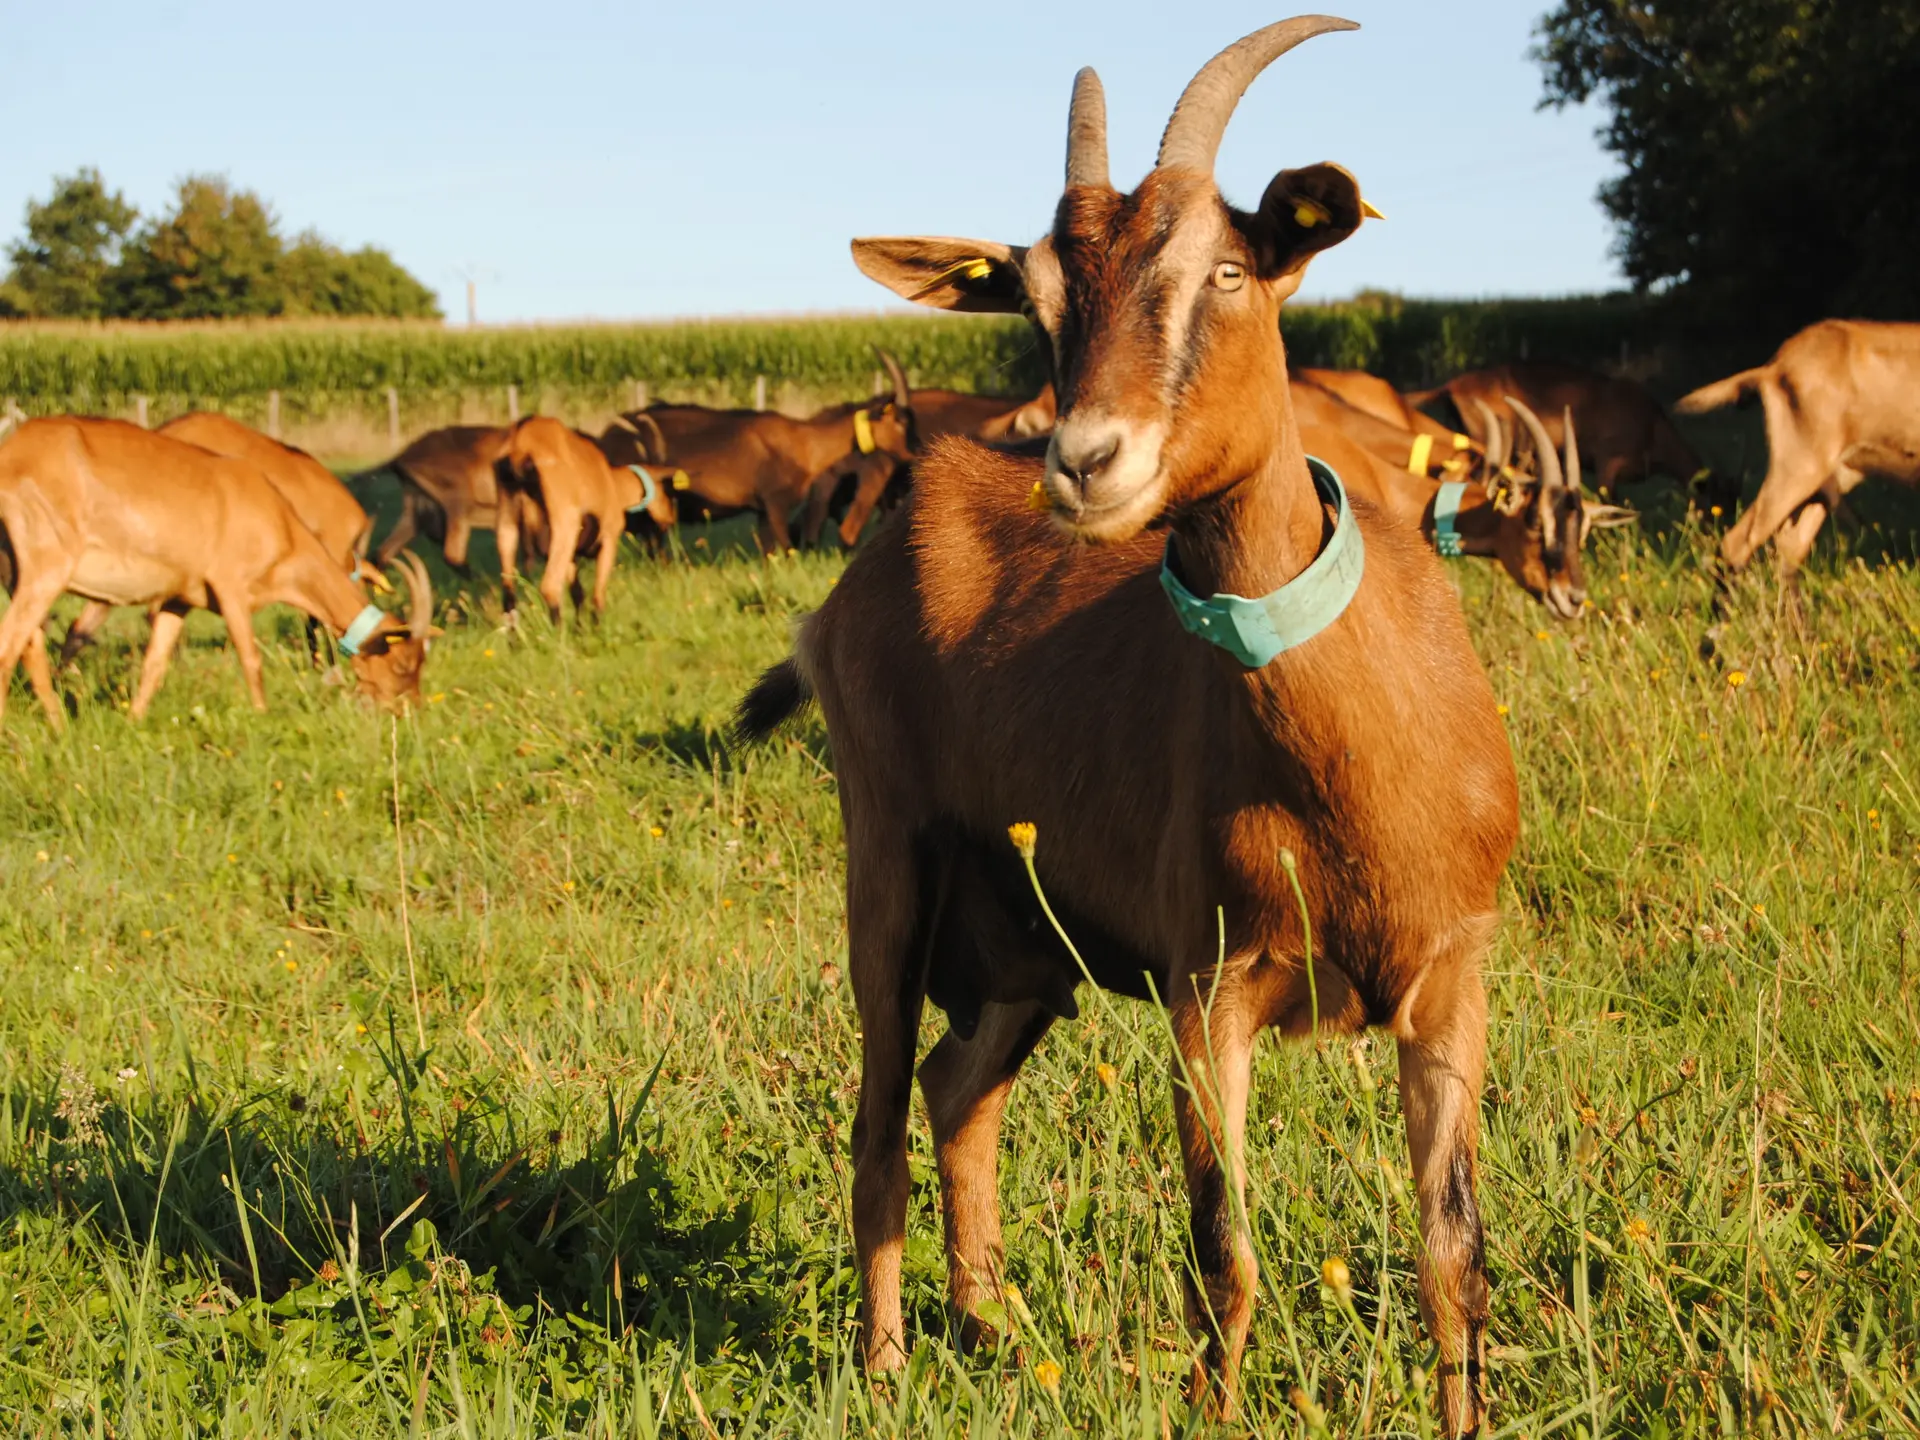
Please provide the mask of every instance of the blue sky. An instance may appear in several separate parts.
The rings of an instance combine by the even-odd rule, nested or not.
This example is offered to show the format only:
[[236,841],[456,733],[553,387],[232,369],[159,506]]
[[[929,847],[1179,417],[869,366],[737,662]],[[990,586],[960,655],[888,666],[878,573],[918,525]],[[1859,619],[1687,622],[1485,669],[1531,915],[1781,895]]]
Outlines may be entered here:
[[[721,5],[433,3],[294,5],[66,0],[30,7],[16,0],[0,21],[8,63],[0,100],[0,237],[17,236],[23,205],[58,173],[93,164],[145,211],[163,207],[179,174],[216,171],[270,199],[289,233],[311,226],[344,245],[380,244],[440,293],[450,317],[464,315],[463,271],[477,273],[483,321],[645,317],[878,308],[888,299],[853,269],[845,246],[858,233],[948,233],[1026,242],[1044,229],[1061,184],[1065,110],[1074,70],[1093,63],[1107,85],[1115,182],[1129,186],[1148,166],[1167,112],[1191,73],[1219,47],[1288,11],[1268,4],[1070,0],[1066,3]],[[1538,112],[1539,71],[1525,56],[1543,0],[1346,0],[1360,33],[1320,37],[1277,63],[1251,89],[1226,137],[1218,172],[1228,198],[1251,204],[1275,170],[1330,158],[1350,167],[1389,218],[1317,262],[1303,294],[1331,298],[1373,285],[1420,295],[1561,294],[1619,283],[1594,191],[1611,167],[1594,140],[1594,111]]]

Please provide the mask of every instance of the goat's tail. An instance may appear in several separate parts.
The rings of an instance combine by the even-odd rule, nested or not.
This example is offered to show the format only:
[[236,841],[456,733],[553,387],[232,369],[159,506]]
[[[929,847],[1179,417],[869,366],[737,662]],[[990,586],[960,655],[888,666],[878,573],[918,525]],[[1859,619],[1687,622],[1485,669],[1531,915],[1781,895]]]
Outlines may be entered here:
[[783,725],[802,711],[813,700],[813,694],[794,657],[790,656],[765,672],[738,704],[732,729],[736,744],[747,745],[763,743]]
[[1743,371],[1695,390],[1684,396],[1674,406],[1675,413],[1688,415],[1699,414],[1744,401],[1772,374],[1773,366],[1767,365]]

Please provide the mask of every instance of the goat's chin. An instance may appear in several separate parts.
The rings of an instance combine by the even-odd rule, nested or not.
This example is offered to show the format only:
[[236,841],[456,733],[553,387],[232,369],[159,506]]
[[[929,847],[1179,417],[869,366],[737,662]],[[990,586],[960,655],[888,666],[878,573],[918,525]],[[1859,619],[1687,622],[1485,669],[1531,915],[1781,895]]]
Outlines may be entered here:
[[1160,515],[1165,503],[1166,481],[1164,475],[1156,475],[1124,497],[1107,501],[1097,506],[1085,506],[1078,513],[1056,508],[1052,519],[1061,533],[1080,541],[1098,544],[1120,543],[1133,539]]

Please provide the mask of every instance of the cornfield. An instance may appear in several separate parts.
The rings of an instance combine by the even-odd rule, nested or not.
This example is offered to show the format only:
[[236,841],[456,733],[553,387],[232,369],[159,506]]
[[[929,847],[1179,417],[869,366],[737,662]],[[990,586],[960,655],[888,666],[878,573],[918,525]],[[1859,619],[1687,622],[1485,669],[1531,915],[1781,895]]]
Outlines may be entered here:
[[[295,413],[309,416],[386,406],[388,390],[409,409],[466,396],[503,396],[507,387],[566,403],[619,403],[641,382],[655,395],[749,404],[759,377],[787,391],[823,397],[859,393],[873,382],[875,343],[896,352],[916,384],[1001,393],[1030,392],[1044,376],[1030,333],[1018,319],[907,315],[867,315],[788,319],[468,328],[409,322],[275,322],[175,325],[0,325],[0,407],[10,401],[27,413],[128,413],[143,398],[163,414],[205,405],[255,419],[273,392]],[[1473,302],[1404,300],[1389,295],[1289,308],[1284,323],[1295,362],[1370,369],[1411,387],[1475,365],[1526,356],[1658,370],[1658,330],[1648,305],[1627,295]]]

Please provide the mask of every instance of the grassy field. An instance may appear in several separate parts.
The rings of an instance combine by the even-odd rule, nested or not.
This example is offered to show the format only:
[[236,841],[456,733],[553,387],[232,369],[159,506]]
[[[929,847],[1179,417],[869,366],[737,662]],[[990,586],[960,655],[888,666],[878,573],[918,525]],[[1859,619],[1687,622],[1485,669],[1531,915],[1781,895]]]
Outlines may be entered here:
[[[125,718],[138,626],[122,621],[66,680],[78,712],[55,736],[16,685],[0,741],[0,1417],[21,1434],[178,1435],[1164,1436],[1210,1433],[1182,1404],[1181,1191],[1159,1014],[1097,1001],[1043,1042],[1009,1107],[1004,1168],[1014,1341],[964,1359],[943,1338],[938,1223],[924,1123],[916,1121],[907,1298],[920,1345],[905,1377],[871,1388],[854,1365],[847,1150],[859,1050],[845,975],[837,806],[818,724],[760,754],[730,759],[716,737],[733,701],[841,568],[834,556],[764,561],[713,540],[684,563],[624,562],[602,632],[503,636],[487,584],[464,596],[430,662],[428,706],[404,721],[362,711],[303,667],[291,615],[269,629],[271,715],[252,714],[216,621],[199,616],[147,723]],[[1523,775],[1524,829],[1493,954],[1483,1199],[1495,1285],[1493,1427],[1501,1435],[1910,1434],[1920,1427],[1920,1023],[1912,973],[1920,858],[1920,598],[1912,508],[1889,505],[1819,558],[1797,597],[1762,573],[1740,583],[1706,660],[1705,540],[1674,518],[1595,540],[1593,615],[1562,628],[1482,566],[1455,570]],[[1251,1217],[1264,1270],[1240,1434],[1431,1434],[1391,1044],[1261,1050],[1250,1131]],[[1319,1281],[1326,1258],[1350,1265],[1355,1300],[1343,1310]]]

